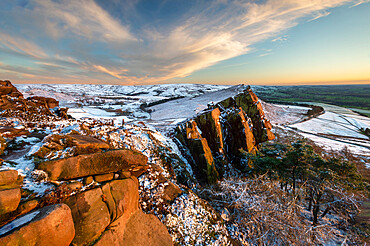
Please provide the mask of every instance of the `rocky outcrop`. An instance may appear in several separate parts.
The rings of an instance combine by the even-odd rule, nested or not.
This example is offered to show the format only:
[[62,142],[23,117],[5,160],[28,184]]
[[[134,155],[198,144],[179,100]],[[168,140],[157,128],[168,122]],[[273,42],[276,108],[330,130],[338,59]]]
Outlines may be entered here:
[[80,155],[75,157],[43,162],[39,164],[37,168],[45,171],[51,180],[67,180],[90,176],[116,172],[121,171],[130,171],[134,172],[138,170],[146,170],[147,157],[140,153],[132,150],[115,150],[101,153],[97,153],[86,155]]
[[21,98],[19,97],[23,98],[23,97],[22,93],[19,92],[16,87],[13,86],[9,80],[5,80],[5,81],[0,80],[0,97],[8,95],[12,97],[16,97]]
[[19,218],[6,225],[0,229],[0,245],[7,245],[11,246],[16,245],[27,245],[50,246],[54,245],[63,246],[63,245],[68,246],[72,241],[75,235],[75,231],[70,208],[64,204],[58,204],[46,207],[39,210],[34,211]]
[[27,98],[27,100],[34,103],[39,106],[44,106],[50,109],[54,108],[59,107],[59,102],[53,98],[49,98],[45,97],[33,96],[35,97],[31,97]]
[[54,118],[60,118],[69,119],[65,112],[61,109],[54,111],[50,109],[59,107],[59,102],[53,98],[37,97],[32,97],[25,99],[21,93],[12,85],[10,81],[6,80],[4,81],[0,80],[0,108],[2,111],[0,116],[5,117],[16,117],[26,121],[37,121],[44,120]]
[[229,162],[233,162],[238,156],[241,149],[253,154],[258,150],[258,145],[263,142],[274,139],[274,135],[271,131],[272,127],[270,123],[265,117],[261,104],[255,95],[249,87],[244,92],[233,97],[228,98],[218,103],[189,121],[178,126],[176,130],[176,136],[180,143],[188,149],[194,162],[195,169],[201,174],[198,177],[206,177],[207,183],[213,183],[220,177],[223,171],[223,165]]

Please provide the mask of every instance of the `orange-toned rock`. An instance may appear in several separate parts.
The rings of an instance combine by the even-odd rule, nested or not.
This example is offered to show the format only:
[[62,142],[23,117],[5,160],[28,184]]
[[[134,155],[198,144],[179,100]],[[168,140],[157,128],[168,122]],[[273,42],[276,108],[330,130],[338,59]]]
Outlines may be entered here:
[[0,80],[0,95],[8,95],[14,97],[19,97],[23,98],[23,97],[22,93],[19,92],[16,87],[13,86],[10,81],[6,80],[4,81]]
[[110,216],[109,211],[107,206],[103,200],[103,194],[101,188],[96,188],[71,196],[64,202],[70,207],[74,223],[75,229],[75,236],[71,244],[78,245],[84,245],[95,240],[105,229],[109,225],[110,221]]
[[203,138],[195,121],[188,122],[186,130],[188,146],[190,146],[190,152],[202,171],[205,172],[208,183],[214,183],[220,177],[216,169],[215,164],[210,147],[209,146],[206,138]]
[[1,171],[0,172],[0,186],[4,185],[8,185],[14,183],[18,178],[18,172],[15,170],[3,170]]
[[17,208],[18,216],[25,214],[31,211],[37,207],[39,203],[38,202],[37,200],[31,200],[29,201],[28,201],[22,204]]
[[138,201],[139,199],[138,184],[138,180],[134,176],[130,178],[121,180],[116,180],[109,182],[102,186],[103,193],[106,198],[106,202],[108,206],[112,220],[116,220],[118,218],[122,216],[126,217],[128,219],[133,213],[139,209]]
[[145,214],[140,210],[133,215],[128,222],[120,245],[139,245],[146,246],[144,245],[159,246],[168,246],[173,245],[172,239],[166,228],[159,220],[156,216],[149,214]]
[[109,145],[101,140],[98,139],[90,136],[74,134],[70,134],[72,135],[67,135],[71,137],[74,145],[78,148],[82,148],[101,149],[109,149],[110,147]]
[[8,213],[16,210],[20,202],[21,196],[20,188],[14,188],[16,189],[1,190],[0,193],[0,215]]
[[256,143],[253,133],[248,122],[245,117],[245,114],[242,108],[240,108],[239,117],[240,115],[241,123],[243,124],[244,128],[245,139],[248,153],[252,153],[255,154],[257,150]]
[[115,150],[113,151],[109,151],[102,153],[97,153],[85,155],[81,155],[74,157],[50,161],[40,163],[37,168],[47,172],[51,180],[66,180],[79,178],[94,175],[110,173],[124,170],[125,171],[130,171],[136,168],[146,168],[147,158],[146,156],[139,152],[131,150]]
[[95,183],[96,182],[98,182],[99,183],[111,180],[114,178],[114,173],[109,173],[107,174],[103,174],[94,176]]
[[19,245],[55,246],[69,246],[75,235],[75,231],[70,208],[64,204],[57,204],[51,206],[45,207],[41,209],[27,214],[0,228],[0,245],[8,246]]
[[182,193],[182,190],[176,185],[169,181],[167,181],[167,185],[164,188],[164,190],[163,199],[168,202],[171,202],[176,198]]
[[95,246],[117,245],[124,246],[128,245],[143,246],[169,246],[173,245],[172,239],[166,228],[159,220],[156,216],[152,215],[144,214],[141,210],[137,210],[129,219],[128,221],[122,221],[123,217],[120,218],[111,225],[109,230],[106,231],[102,236],[96,243]]

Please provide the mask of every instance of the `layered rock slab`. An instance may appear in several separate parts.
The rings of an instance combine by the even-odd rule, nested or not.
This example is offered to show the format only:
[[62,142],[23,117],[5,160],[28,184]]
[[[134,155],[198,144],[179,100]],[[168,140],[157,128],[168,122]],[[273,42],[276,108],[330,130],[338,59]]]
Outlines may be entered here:
[[55,204],[35,211],[25,215],[0,228],[0,245],[8,246],[19,245],[56,246],[69,246],[75,235],[75,231],[70,208],[64,204]]
[[133,171],[137,169],[146,169],[147,157],[139,152],[131,150],[115,150],[113,151],[109,151],[102,153],[97,153],[85,155],[81,155],[74,157],[44,162],[39,164],[37,168],[45,171],[51,180],[67,180],[79,178],[93,175],[97,175],[121,171]]

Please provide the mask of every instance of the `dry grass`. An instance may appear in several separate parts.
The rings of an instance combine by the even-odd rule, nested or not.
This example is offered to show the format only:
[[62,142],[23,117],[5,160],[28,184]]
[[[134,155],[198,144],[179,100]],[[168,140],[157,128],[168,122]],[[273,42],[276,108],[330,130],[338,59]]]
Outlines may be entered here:
[[[233,238],[238,240],[244,245],[313,245],[342,244],[346,245],[351,244],[358,245],[359,242],[357,238],[346,232],[343,225],[347,225],[345,219],[335,215],[328,215],[326,219],[320,218],[320,224],[316,226],[312,226],[311,212],[307,211],[304,202],[293,198],[291,194],[280,189],[280,183],[277,181],[271,181],[264,176],[254,179],[235,179],[231,178],[220,181],[217,185],[204,189],[200,192],[202,197],[207,199],[215,209],[221,213],[226,222],[230,234]],[[303,197],[304,193],[296,195]]]

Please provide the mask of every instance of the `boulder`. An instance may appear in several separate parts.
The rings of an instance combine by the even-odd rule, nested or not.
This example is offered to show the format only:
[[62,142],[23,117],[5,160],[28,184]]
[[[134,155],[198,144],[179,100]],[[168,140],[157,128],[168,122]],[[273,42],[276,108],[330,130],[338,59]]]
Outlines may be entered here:
[[0,215],[2,215],[13,211],[16,210],[20,202],[21,196],[20,188],[14,188],[16,189],[1,190],[0,193]]
[[70,208],[64,204],[56,204],[34,211],[23,216],[0,228],[0,245],[19,245],[56,246],[69,246],[75,235],[75,231]]
[[14,183],[18,178],[18,172],[15,170],[3,170],[1,171],[0,172],[0,186],[4,185],[8,185]]
[[73,145],[76,146],[76,152],[84,154],[85,153],[92,153],[101,151],[101,149],[109,149],[110,147],[109,145],[101,140],[98,139],[90,136],[74,134],[70,134],[72,135],[67,135],[72,138]]
[[123,236],[121,245],[126,245],[149,246],[162,246],[173,245],[172,239],[167,229],[159,220],[156,216],[149,214],[145,214],[140,210],[134,214],[127,223],[125,232]]
[[104,195],[106,199],[106,202],[108,206],[112,220],[115,220],[125,214],[127,218],[133,213],[138,210],[139,206],[138,202],[139,198],[138,185],[138,180],[134,176],[130,178],[121,180],[116,180],[109,182],[102,186],[102,190]]
[[75,228],[75,236],[72,243],[76,245],[84,245],[97,239],[100,235],[110,223],[110,216],[108,208],[104,201],[102,190],[100,188],[96,188],[72,196],[66,199],[65,202],[70,208],[71,210]]
[[43,170],[48,173],[50,180],[66,180],[79,178],[94,175],[110,173],[124,170],[126,171],[130,171],[136,168],[146,168],[147,158],[146,156],[139,152],[131,150],[115,150],[113,151],[109,151],[102,153],[97,153],[85,155],[81,155],[74,157],[50,161],[40,163],[37,168]]
[[96,243],[95,246],[116,245],[120,245],[124,246],[128,245],[143,246],[166,246],[173,245],[172,239],[166,228],[159,220],[156,216],[152,215],[144,214],[141,210],[137,210],[129,219],[128,221],[124,222],[120,221],[122,217],[112,224],[109,230],[106,231],[102,236]]
[[163,199],[168,202],[171,202],[176,198],[182,193],[182,190],[176,185],[169,181],[167,181],[165,186],[164,189]]

